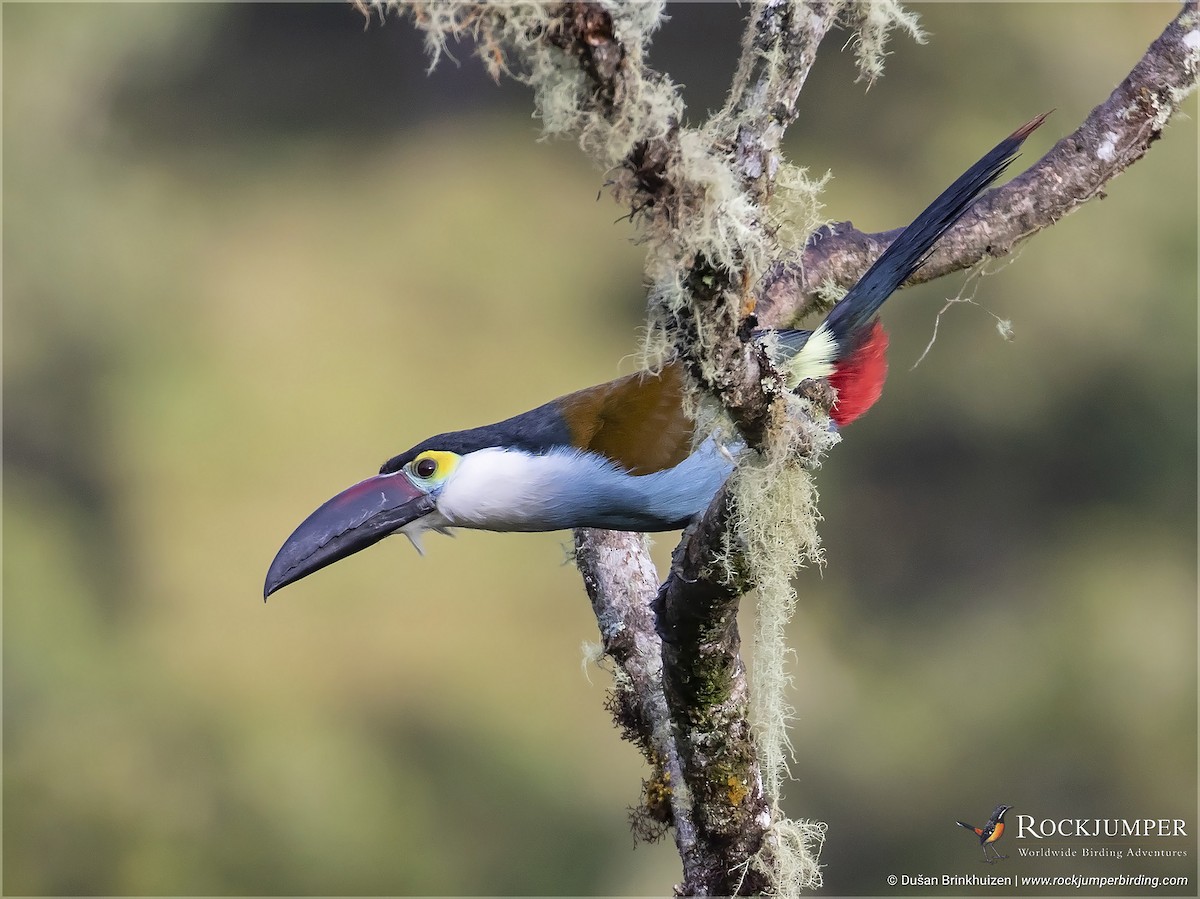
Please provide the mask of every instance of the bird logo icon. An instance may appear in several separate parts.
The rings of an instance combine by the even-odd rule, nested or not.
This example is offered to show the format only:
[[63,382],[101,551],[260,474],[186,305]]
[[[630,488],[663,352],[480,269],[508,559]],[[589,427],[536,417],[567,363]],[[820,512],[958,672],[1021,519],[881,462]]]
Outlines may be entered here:
[[[958,826],[965,828],[978,836],[983,850],[984,857],[983,861],[990,864],[1009,857],[1000,854],[994,844],[1002,837],[1005,829],[1004,816],[1010,810],[1011,806],[1001,804],[996,806],[984,827],[976,827],[960,820],[956,822]],[[988,851],[990,847],[995,857],[989,857]]]

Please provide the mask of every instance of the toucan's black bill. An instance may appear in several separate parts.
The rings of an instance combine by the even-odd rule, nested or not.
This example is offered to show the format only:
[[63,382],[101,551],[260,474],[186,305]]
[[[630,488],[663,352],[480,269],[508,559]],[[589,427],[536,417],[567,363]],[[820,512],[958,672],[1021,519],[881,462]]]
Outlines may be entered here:
[[349,488],[323,504],[296,529],[278,552],[269,569],[264,586],[264,599],[279,589],[343,558],[371,546],[402,527],[434,510],[435,499],[417,489],[402,472],[371,477]]

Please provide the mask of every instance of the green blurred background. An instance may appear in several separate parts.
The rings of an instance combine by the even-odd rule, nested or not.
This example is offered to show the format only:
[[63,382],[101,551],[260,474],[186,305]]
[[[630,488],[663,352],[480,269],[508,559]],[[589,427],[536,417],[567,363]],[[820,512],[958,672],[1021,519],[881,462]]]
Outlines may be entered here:
[[[485,423],[629,370],[644,307],[640,248],[574,145],[540,141],[521,86],[492,84],[463,46],[432,75],[408,22],[371,26],[345,5],[4,5],[4,890],[5,894],[663,894],[680,874],[672,842],[635,846],[625,821],[644,769],[602,710],[608,675],[580,662],[596,628],[562,534],[430,537],[425,559],[396,539],[263,602],[265,568],[289,530],[320,502],[429,433]],[[905,292],[886,309],[894,369],[882,404],[848,433],[820,471],[827,567],[798,578],[791,813],[828,821],[826,893],[883,893],[888,872],[980,873],[977,845],[953,820],[980,822],[998,801],[1040,817],[1185,817],[1196,828],[1196,102],[1145,159],[978,288],[977,302],[1014,323],[1015,341],[1002,341],[988,311],[956,306],[926,361],[910,371],[961,276]],[[788,153],[817,174],[833,170],[825,214],[872,231],[904,223],[996,139],[1044,109],[1058,108],[1023,157],[1034,160],[1108,94],[1178,8],[1159,4],[919,5],[930,45],[894,38],[886,76],[867,92],[839,35],[832,35],[806,89]],[[652,59],[681,83],[695,116],[718,106],[733,66],[744,9],[674,5]],[[1196,873],[1194,837],[1183,862],[1008,863],[1003,873]]]

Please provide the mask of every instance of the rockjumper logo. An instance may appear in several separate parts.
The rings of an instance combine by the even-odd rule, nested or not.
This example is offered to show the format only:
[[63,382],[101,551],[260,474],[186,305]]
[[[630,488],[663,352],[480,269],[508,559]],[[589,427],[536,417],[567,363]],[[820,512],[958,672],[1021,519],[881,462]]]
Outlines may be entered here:
[[[994,844],[1003,836],[1005,829],[1004,816],[1012,807],[1002,804],[996,806],[988,820],[982,827],[977,827],[960,820],[955,823],[959,826],[973,832],[978,838],[983,851],[983,861],[990,864],[1009,857],[1001,854]],[[989,857],[988,848],[992,850],[993,856]]]
[[1016,819],[1017,825],[1017,839],[1024,839],[1120,837],[1187,837],[1186,821],[1182,819],[1055,819],[1047,818],[1040,821],[1029,815],[1017,815]]

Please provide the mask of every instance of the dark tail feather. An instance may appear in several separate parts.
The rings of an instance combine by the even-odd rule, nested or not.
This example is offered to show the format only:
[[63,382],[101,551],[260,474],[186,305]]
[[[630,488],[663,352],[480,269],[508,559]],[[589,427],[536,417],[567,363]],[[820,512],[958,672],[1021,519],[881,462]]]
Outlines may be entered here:
[[935,243],[967,210],[975,200],[1005,169],[1015,156],[1023,141],[1049,116],[1049,111],[1031,120],[1002,141],[966,171],[908,226],[902,232],[834,308],[823,324],[840,345],[870,320],[889,296],[925,262]]
[[964,828],[969,830],[977,834],[979,833],[978,829],[971,825],[967,823],[960,821],[956,821],[957,825]]

